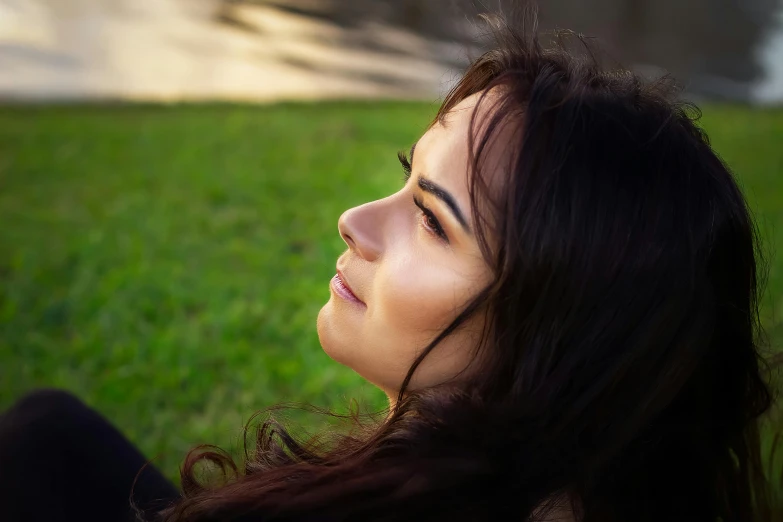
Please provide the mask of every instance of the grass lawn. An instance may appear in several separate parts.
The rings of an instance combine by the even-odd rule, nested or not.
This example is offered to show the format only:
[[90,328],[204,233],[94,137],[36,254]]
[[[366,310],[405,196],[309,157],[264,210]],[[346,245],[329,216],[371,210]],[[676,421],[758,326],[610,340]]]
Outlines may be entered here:
[[[332,362],[319,348],[314,325],[316,314],[329,295],[328,282],[344,246],[335,224],[343,209],[390,193],[400,187],[402,175],[395,154],[419,136],[436,108],[427,104],[337,102],[265,106],[230,105],[7,107],[0,110],[0,410],[27,390],[43,386],[68,388],[105,414],[172,478],[185,451],[201,442],[236,448],[243,424],[255,410],[283,401],[344,408],[350,397],[380,408],[385,399],[351,371]],[[783,110],[762,112],[745,107],[706,107],[704,121],[717,150],[736,171],[759,219],[768,251],[783,244]],[[763,319],[776,345],[783,345],[783,259],[771,259]]]

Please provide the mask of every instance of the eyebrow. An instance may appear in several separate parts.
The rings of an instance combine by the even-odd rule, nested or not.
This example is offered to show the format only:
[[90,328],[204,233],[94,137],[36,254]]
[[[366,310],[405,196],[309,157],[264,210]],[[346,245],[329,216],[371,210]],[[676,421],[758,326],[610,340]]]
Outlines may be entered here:
[[[455,199],[448,191],[436,183],[426,178],[422,175],[418,176],[418,187],[422,190],[433,195],[445,203],[461,226],[468,234],[472,233],[465,217]],[[410,150],[410,162],[412,165],[416,144],[418,143],[414,143]]]

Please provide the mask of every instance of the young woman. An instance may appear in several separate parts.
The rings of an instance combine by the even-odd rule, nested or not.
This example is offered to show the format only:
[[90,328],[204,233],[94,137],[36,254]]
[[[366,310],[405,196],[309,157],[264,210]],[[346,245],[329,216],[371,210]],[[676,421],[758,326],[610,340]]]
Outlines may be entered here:
[[330,299],[318,315],[317,328],[324,351],[389,394],[390,414],[378,424],[321,442],[298,442],[281,426],[269,421],[260,428],[257,447],[241,469],[218,487],[200,485],[194,467],[204,458],[237,469],[225,456],[215,452],[191,454],[183,468],[183,494],[155,517],[168,522],[501,520],[636,521],[758,521],[770,519],[767,485],[761,467],[757,420],[771,405],[758,348],[761,332],[758,316],[760,245],[748,206],[727,166],[718,158],[695,121],[693,107],[676,102],[668,79],[646,84],[628,70],[601,68],[587,46],[580,52],[561,45],[545,49],[536,37],[535,18],[529,14],[520,32],[497,24],[498,47],[475,61],[448,96],[430,127],[401,160],[406,180],[396,193],[345,212],[337,224],[348,250],[339,257]]

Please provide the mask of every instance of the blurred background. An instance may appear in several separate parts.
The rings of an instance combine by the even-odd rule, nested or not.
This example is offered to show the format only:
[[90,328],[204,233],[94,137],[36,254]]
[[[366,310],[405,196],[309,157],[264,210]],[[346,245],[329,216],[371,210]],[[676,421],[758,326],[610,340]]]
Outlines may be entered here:
[[[197,443],[213,443],[236,450],[244,422],[258,409],[282,402],[304,402],[344,411],[352,398],[371,409],[384,406],[384,396],[321,352],[315,331],[315,315],[329,296],[328,283],[343,245],[335,223],[343,209],[395,192],[403,181],[395,151],[407,148],[420,135],[465,64],[483,50],[476,13],[510,6],[514,1],[399,0],[0,0],[0,411],[29,389],[50,385],[71,390],[102,412],[175,479],[183,454]],[[762,312],[771,355],[783,345],[783,260],[774,254],[783,242],[783,3],[775,0],[545,0],[540,7],[542,28],[568,28],[594,36],[613,58],[650,77],[671,71],[685,87],[685,97],[700,103],[714,147],[733,168],[756,214],[770,265]],[[292,412],[293,419],[314,427],[323,421]]]
[[[131,0],[0,0],[0,95],[9,100],[135,99],[144,100],[222,99],[262,101],[299,98],[353,97],[430,99],[444,92],[476,47],[476,12],[511,8],[515,0],[191,0],[161,0],[138,2]],[[567,28],[593,36],[618,60],[641,71],[671,71],[697,96],[755,103],[783,102],[783,7],[780,0],[549,0],[540,3],[542,28]]]

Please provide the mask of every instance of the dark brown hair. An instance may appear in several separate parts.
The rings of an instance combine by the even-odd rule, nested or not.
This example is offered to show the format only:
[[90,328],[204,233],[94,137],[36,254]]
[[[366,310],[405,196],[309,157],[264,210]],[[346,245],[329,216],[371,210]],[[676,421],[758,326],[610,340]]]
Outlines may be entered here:
[[[493,104],[482,121],[474,116],[470,144],[471,202],[480,244],[495,278],[420,355],[410,371],[394,408],[383,421],[325,443],[298,441],[272,419],[261,425],[255,449],[240,471],[223,452],[192,452],[182,469],[183,499],[161,515],[167,521],[392,521],[545,520],[549,510],[562,501],[578,521],[760,521],[769,519],[767,484],[761,466],[757,420],[770,406],[770,393],[761,370],[758,307],[763,261],[758,234],[741,190],[696,123],[698,109],[677,101],[671,79],[646,82],[627,70],[603,67],[584,38],[565,32],[548,47],[538,39],[535,12],[528,9],[513,28],[491,17],[497,47],[474,62],[443,103],[436,121],[468,95],[482,93],[481,103]],[[488,328],[475,356],[479,370],[454,382],[414,392],[405,389],[418,364],[470,315],[487,312]],[[487,148],[498,140],[503,127],[504,191],[490,198],[486,181]],[[234,471],[222,485],[210,487],[197,480],[196,464],[206,458]]]

